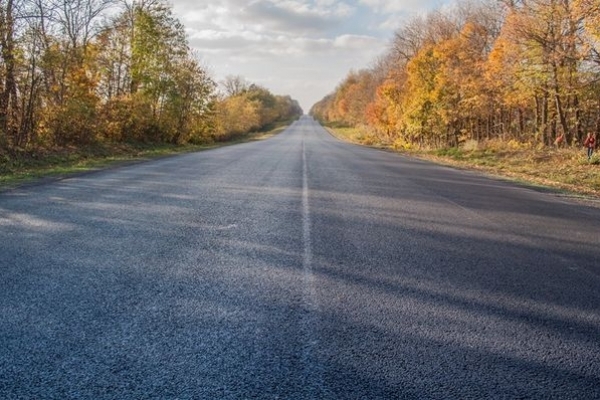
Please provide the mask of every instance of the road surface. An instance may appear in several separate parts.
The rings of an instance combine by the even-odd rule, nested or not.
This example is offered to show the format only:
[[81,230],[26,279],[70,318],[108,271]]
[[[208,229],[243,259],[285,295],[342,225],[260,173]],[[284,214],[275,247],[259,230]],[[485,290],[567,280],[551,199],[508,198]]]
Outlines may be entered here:
[[551,194],[393,154],[338,142],[305,116],[286,131],[272,139],[138,164],[0,193],[0,399],[600,399],[600,209]]

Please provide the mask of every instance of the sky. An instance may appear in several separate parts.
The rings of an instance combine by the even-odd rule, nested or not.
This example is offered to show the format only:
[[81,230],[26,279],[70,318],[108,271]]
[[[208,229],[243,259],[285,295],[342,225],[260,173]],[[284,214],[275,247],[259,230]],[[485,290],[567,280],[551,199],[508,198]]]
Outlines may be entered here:
[[406,19],[439,7],[453,0],[200,0],[171,0],[175,14],[185,26],[191,46],[216,81],[221,82],[228,76],[243,76],[248,82],[258,84],[279,95],[289,95],[298,101],[307,114],[312,105],[334,90],[350,71],[367,67],[384,53],[394,33]]

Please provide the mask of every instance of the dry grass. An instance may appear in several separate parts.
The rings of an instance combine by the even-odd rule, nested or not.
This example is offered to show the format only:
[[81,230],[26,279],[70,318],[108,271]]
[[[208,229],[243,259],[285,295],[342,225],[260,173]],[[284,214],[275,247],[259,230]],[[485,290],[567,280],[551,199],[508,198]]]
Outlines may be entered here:
[[0,151],[0,190],[18,186],[24,184],[50,178],[60,178],[87,171],[102,169],[118,165],[188,152],[200,151],[228,145],[267,139],[285,130],[286,124],[281,123],[273,126],[269,130],[250,133],[226,142],[212,143],[201,145],[141,144],[109,143],[79,148],[38,149],[34,151],[14,151],[9,153]]
[[469,143],[461,148],[455,148],[440,150],[398,150],[396,146],[379,143],[371,139],[366,141],[361,139],[365,136],[357,129],[330,129],[331,133],[341,139],[355,143],[402,152],[417,157],[456,167],[477,170],[527,183],[548,187],[575,194],[600,198],[600,154],[595,154],[592,160],[588,161],[584,148],[542,148],[520,143],[508,142]]

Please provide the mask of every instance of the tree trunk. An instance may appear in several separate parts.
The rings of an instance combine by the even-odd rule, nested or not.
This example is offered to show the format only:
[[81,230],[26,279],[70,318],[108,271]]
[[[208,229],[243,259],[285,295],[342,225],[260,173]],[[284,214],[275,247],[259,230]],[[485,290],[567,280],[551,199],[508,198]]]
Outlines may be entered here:
[[4,75],[3,89],[0,93],[0,134],[4,134],[6,139],[10,139],[14,134],[14,121],[11,120],[13,116],[16,99],[15,62],[15,55],[13,5],[13,0],[8,0],[3,14],[0,14],[0,44],[2,48],[1,54],[5,68]]

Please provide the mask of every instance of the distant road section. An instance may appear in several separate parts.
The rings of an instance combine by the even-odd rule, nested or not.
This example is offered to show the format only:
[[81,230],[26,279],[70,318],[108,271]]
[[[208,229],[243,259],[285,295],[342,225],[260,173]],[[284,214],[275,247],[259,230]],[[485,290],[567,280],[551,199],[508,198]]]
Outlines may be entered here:
[[307,116],[273,139],[148,162],[0,193],[0,399],[590,399],[600,399],[600,209],[551,194],[393,154],[338,142]]

